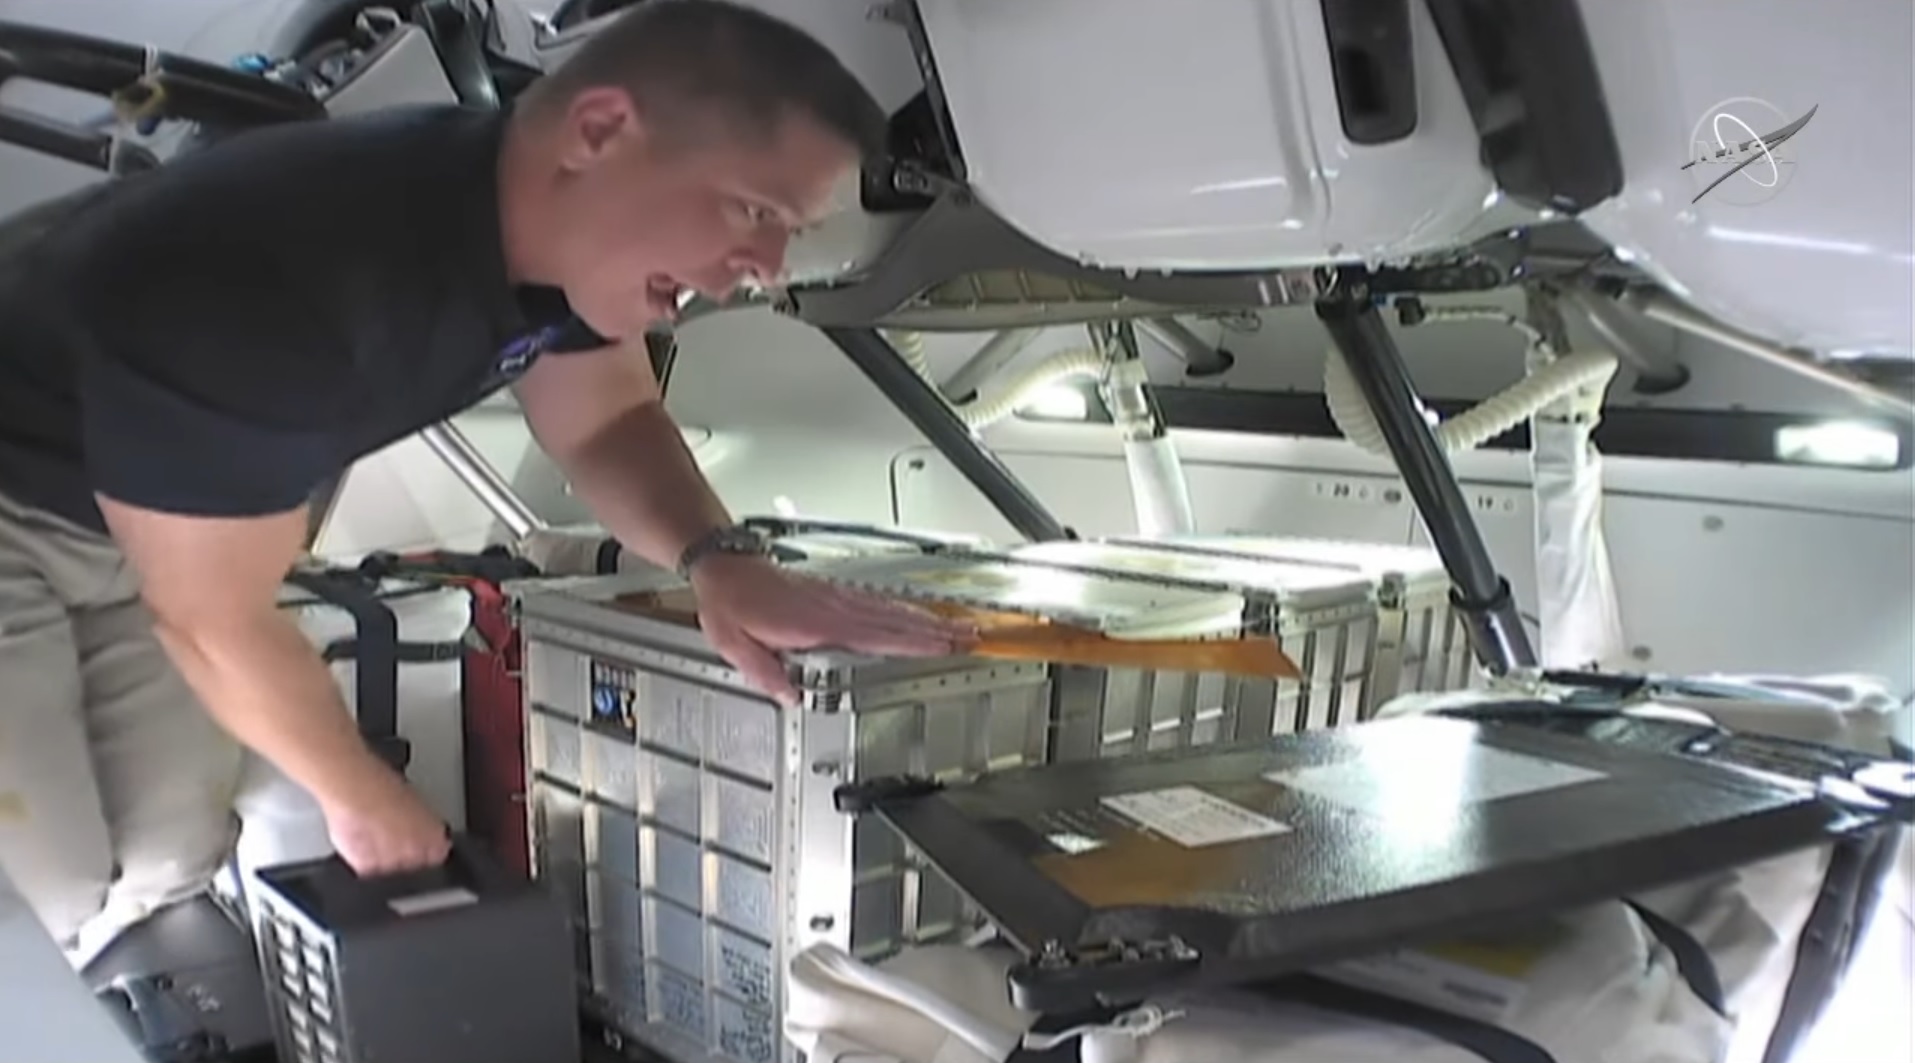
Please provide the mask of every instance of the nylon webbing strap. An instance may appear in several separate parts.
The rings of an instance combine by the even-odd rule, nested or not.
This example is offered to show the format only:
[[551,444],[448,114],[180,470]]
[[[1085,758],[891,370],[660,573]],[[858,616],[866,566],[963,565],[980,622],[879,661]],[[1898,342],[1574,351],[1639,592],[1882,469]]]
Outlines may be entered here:
[[1679,973],[1694,994],[1719,1016],[1727,1017],[1726,994],[1722,986],[1718,970],[1711,955],[1687,930],[1659,914],[1632,900],[1624,901],[1651,933],[1673,956]]
[[[465,641],[426,642],[401,640],[396,643],[394,655],[398,662],[404,664],[442,663],[460,659],[469,648]],[[328,663],[345,660],[358,660],[361,656],[358,638],[344,638],[329,643],[321,653]]]
[[[1271,984],[1262,991],[1277,999],[1415,1030],[1471,1053],[1489,1063],[1557,1063],[1551,1052],[1525,1037],[1495,1025],[1415,1003],[1382,993],[1300,974]],[[1671,952],[1680,975],[1698,998],[1719,1015],[1727,1015],[1726,998],[1713,957],[1685,928],[1633,901],[1625,901],[1653,937]],[[1040,1053],[1022,1049],[1012,1055],[1008,1063],[1046,1063],[1077,1058],[1076,1042]],[[1072,1017],[1071,1022],[1085,1021],[1080,1017]]]
[[353,618],[356,631],[355,641],[357,721],[361,733],[375,748],[390,747],[398,735],[397,704],[399,644],[397,619],[359,577],[324,572],[293,572],[286,580],[325,602],[341,608]]
[[[1302,974],[1261,986],[1258,990],[1271,998],[1414,1030],[1468,1052],[1489,1063],[1558,1063],[1551,1053],[1526,1038],[1493,1025],[1430,1008],[1372,991],[1346,986]],[[1081,1041],[1073,1040],[1042,1052],[1019,1048],[1006,1063],[1065,1063],[1079,1059]],[[1075,1015],[1059,1026],[1088,1020]]]
[[1821,890],[1797,942],[1797,955],[1775,1026],[1766,1047],[1762,1063],[1786,1063],[1809,1034],[1839,988],[1855,952],[1870,909],[1891,867],[1904,828],[1892,826],[1842,838],[1835,844]]
[[595,573],[602,575],[617,574],[618,564],[622,551],[621,542],[615,538],[608,537],[599,543],[595,555]]

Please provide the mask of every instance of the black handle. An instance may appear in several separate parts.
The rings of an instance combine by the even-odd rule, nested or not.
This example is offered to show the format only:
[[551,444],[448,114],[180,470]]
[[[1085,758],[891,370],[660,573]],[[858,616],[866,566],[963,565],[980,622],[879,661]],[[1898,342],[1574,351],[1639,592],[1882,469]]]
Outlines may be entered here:
[[326,117],[325,108],[307,92],[245,72],[170,53],[58,29],[0,20],[0,83],[17,76],[106,97],[133,89],[146,78],[150,89],[158,89],[151,116],[225,126],[261,125]]
[[449,857],[437,867],[361,877],[339,855],[262,869],[256,875],[262,886],[331,931],[390,925],[448,910],[463,909],[538,888],[529,878],[499,863],[480,841],[454,833]]
[[116,166],[113,137],[71,124],[28,113],[16,108],[0,106],[0,143],[7,143],[99,170],[115,170],[122,173],[153,169],[159,161],[146,148],[133,144],[121,144]]

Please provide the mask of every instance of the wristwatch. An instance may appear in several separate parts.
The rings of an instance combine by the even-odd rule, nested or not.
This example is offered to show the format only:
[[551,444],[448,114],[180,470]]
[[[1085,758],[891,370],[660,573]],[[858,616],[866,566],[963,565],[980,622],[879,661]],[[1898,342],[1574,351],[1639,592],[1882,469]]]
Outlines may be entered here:
[[711,529],[689,544],[681,554],[676,565],[676,571],[681,578],[689,578],[693,568],[699,561],[712,554],[727,554],[757,556],[767,556],[771,552],[769,539],[757,530],[743,525],[731,525]]

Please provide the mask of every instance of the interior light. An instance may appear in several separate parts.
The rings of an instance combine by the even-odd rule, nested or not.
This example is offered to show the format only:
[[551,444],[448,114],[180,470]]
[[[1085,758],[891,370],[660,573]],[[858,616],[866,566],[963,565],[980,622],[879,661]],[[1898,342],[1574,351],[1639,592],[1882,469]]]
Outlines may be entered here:
[[1054,385],[1038,390],[1017,411],[1028,417],[1046,420],[1059,420],[1082,421],[1088,419],[1090,412],[1089,397],[1083,390],[1063,385]]
[[780,495],[773,498],[771,502],[773,511],[780,517],[788,519],[795,519],[798,515],[797,508],[791,497]]
[[1779,428],[1776,437],[1776,454],[1780,460],[1793,463],[1870,468],[1895,468],[1900,462],[1900,438],[1894,431],[1866,423],[1850,421],[1831,421],[1822,423],[1789,425]]

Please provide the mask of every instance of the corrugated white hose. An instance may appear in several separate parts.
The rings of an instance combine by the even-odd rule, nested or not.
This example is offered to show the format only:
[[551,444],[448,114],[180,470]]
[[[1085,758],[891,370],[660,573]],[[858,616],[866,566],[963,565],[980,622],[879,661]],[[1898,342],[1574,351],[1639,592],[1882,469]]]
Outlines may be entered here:
[[[1073,377],[1102,376],[1106,362],[1101,352],[1088,348],[1073,348],[1051,354],[1015,376],[1009,384],[996,390],[991,397],[980,396],[970,402],[950,405],[968,427],[979,431],[1009,416],[1040,390]],[[924,353],[922,335],[916,332],[898,331],[885,334],[902,359],[916,372],[935,387]]]
[[[1473,450],[1563,400],[1588,389],[1599,391],[1618,370],[1618,359],[1608,352],[1576,352],[1558,356],[1514,385],[1434,427],[1436,438],[1447,454]],[[1325,394],[1332,418],[1345,437],[1367,452],[1387,456],[1389,452],[1383,432],[1340,350],[1332,348],[1325,359]]]
[[[1622,624],[1602,526],[1601,458],[1589,440],[1600,415],[1602,398],[1620,363],[1609,352],[1574,352],[1558,356],[1537,329],[1502,311],[1453,308],[1441,313],[1441,319],[1497,319],[1525,334],[1529,342],[1525,379],[1465,412],[1435,426],[1434,433],[1446,454],[1472,450],[1532,419],[1531,462],[1535,508],[1536,566],[1541,659],[1545,667],[1613,667],[1623,647]],[[1389,451],[1378,423],[1339,350],[1332,349],[1325,362],[1325,390],[1332,417],[1345,436],[1366,451],[1387,457]]]

